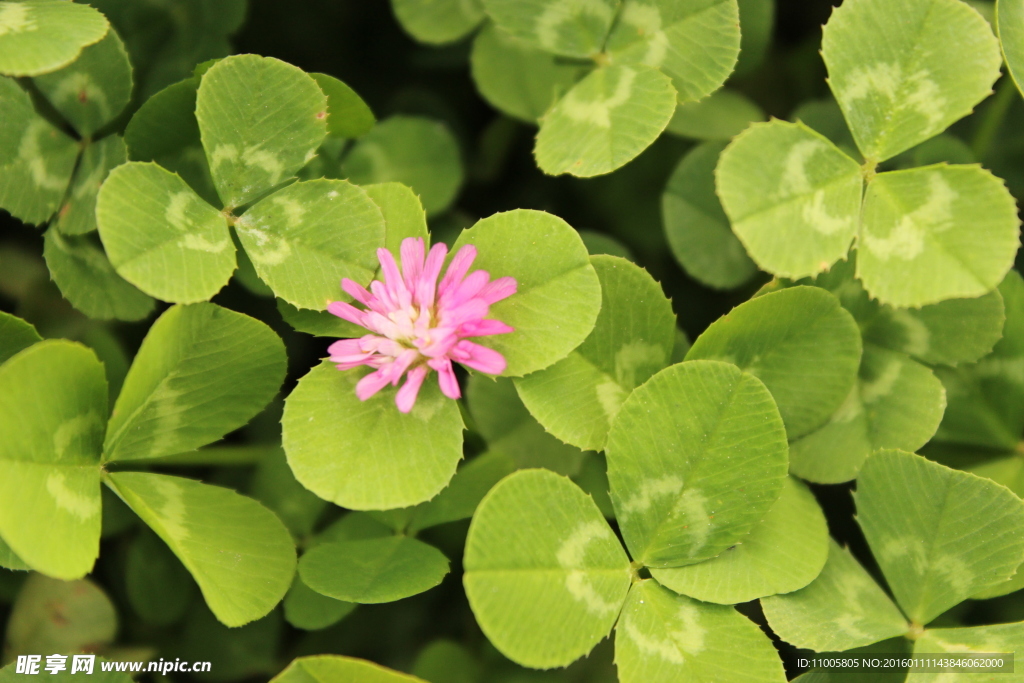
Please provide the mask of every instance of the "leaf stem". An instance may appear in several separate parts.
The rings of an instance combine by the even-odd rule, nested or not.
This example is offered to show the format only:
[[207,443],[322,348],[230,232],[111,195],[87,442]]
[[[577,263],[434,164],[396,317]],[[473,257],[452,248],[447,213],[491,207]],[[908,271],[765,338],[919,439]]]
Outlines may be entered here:
[[861,167],[861,172],[865,182],[870,183],[877,173],[878,162],[871,158],[867,158]]
[[916,641],[924,634],[925,630],[924,626],[915,621],[911,621],[909,629],[905,636],[907,638],[912,641]]

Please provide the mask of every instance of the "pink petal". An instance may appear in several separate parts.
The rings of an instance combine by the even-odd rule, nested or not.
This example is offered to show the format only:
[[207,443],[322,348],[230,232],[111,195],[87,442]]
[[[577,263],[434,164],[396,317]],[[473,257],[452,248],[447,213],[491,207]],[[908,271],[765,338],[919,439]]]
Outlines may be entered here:
[[514,328],[498,320],[484,319],[486,320],[476,320],[465,323],[461,325],[458,331],[459,335],[463,337],[475,337],[509,333],[514,332]]
[[364,327],[386,337],[394,339],[400,336],[400,329],[394,322],[384,315],[375,311],[370,311],[365,314]]
[[447,358],[436,358],[428,361],[429,366],[438,372],[439,385],[443,394],[449,398],[456,400],[461,397],[461,391],[456,377],[454,373],[451,361]]
[[409,371],[407,377],[406,381],[396,394],[395,402],[400,412],[404,413],[408,413],[412,410],[418,395],[418,393],[428,372],[427,366],[419,366]]
[[438,291],[439,297],[444,295],[447,290],[460,283],[465,276],[472,264],[476,256],[476,250],[474,246],[470,245],[465,245],[455,254],[451,262],[445,275],[442,279]]
[[447,246],[443,243],[438,243],[433,246],[428,254],[424,268],[417,285],[414,293],[418,304],[429,306],[434,304],[437,286],[437,282],[447,254]]
[[402,349],[401,345],[389,338],[372,334],[365,335],[358,340],[360,350],[367,353],[380,353],[393,356],[398,355]]
[[331,344],[328,348],[328,353],[331,357],[338,356],[347,356],[356,354],[361,355],[365,353],[361,346],[361,339],[342,339]]
[[429,335],[431,330],[436,323],[433,319],[433,315],[431,310],[428,306],[424,306],[419,309],[418,316],[413,325],[413,334],[409,337],[424,337]]
[[517,281],[512,277],[503,277],[489,283],[483,288],[479,294],[480,298],[484,299],[489,305],[506,298],[516,293],[517,289]]
[[502,354],[489,348],[468,341],[463,340],[454,346],[449,355],[452,359],[480,372],[496,375],[504,371],[506,362]]
[[416,340],[417,347],[422,355],[433,358],[442,356],[447,354],[450,348],[459,341],[459,337],[454,328],[435,328],[431,333],[430,339],[424,339]]
[[366,313],[345,302],[331,302],[327,308],[328,312],[351,323],[364,327],[368,327]]
[[442,308],[459,306],[473,298],[482,290],[489,280],[489,274],[481,269],[472,273],[459,284],[449,288],[442,292],[438,299],[438,305]]
[[402,376],[410,366],[414,362],[419,358],[419,353],[413,349],[407,349],[397,356],[392,364],[384,370],[385,376],[391,384],[397,386]]
[[365,288],[349,278],[342,278],[340,287],[357,301],[367,306],[371,306],[374,298]]
[[456,307],[442,309],[439,313],[437,325],[446,327],[457,328],[466,323],[481,320],[488,314],[489,308],[485,302],[478,298],[473,298]]
[[356,384],[356,394],[360,401],[364,401],[373,396],[377,393],[389,383],[387,379],[383,377],[386,367],[366,375]]
[[380,365],[373,361],[374,357],[370,356],[357,357],[350,357],[344,360],[335,358],[330,358],[331,362],[336,363],[336,368],[340,371],[347,371],[362,366],[368,366],[376,369]]
[[[397,264],[391,252],[384,248],[378,248],[377,253],[384,278],[384,285],[394,307],[407,308],[411,303],[411,295],[403,280]],[[377,290],[371,283],[371,290],[377,295]]]
[[381,302],[382,308],[379,312],[384,315],[400,307],[390,288],[383,282],[374,279],[369,286],[373,296]]
[[415,292],[417,282],[423,269],[424,261],[424,242],[422,238],[407,238],[402,241],[400,249],[402,271],[406,288],[411,293]]

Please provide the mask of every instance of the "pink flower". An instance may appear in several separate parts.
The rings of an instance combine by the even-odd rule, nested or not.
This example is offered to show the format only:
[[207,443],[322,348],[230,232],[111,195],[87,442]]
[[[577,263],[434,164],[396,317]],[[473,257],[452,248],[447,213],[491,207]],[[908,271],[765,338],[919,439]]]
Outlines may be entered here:
[[388,249],[377,249],[385,281],[371,281],[369,291],[350,279],[342,279],[342,289],[365,307],[366,311],[344,302],[329,303],[328,312],[373,332],[358,339],[342,339],[329,346],[330,361],[343,371],[365,364],[376,370],[361,379],[356,386],[357,398],[365,401],[387,385],[397,386],[403,375],[408,377],[394,399],[403,414],[411,411],[423,382],[431,369],[437,370],[440,389],[448,398],[457,399],[462,395],[452,367],[453,361],[484,373],[499,375],[507,365],[501,353],[467,340],[467,338],[509,333],[513,328],[497,320],[486,319],[490,305],[516,293],[517,283],[513,277],[503,277],[491,282],[488,272],[480,270],[467,274],[476,255],[476,248],[467,244],[456,253],[439,285],[437,281],[448,253],[445,244],[435,244],[424,259],[425,244],[423,238],[406,238],[401,245],[402,272]]

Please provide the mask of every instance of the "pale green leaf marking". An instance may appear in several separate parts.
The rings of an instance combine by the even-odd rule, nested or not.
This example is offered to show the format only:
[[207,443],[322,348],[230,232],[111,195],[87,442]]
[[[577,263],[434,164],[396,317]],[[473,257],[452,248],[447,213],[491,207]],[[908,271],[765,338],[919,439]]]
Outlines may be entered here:
[[868,186],[863,209],[863,225],[858,248],[857,274],[870,294],[882,302],[898,307],[917,307],[951,298],[978,297],[994,289],[1010,269],[1019,244],[1019,221],[1015,202],[1002,181],[978,166],[937,166],[879,174]]
[[552,668],[566,665],[586,654],[611,631],[630,585],[629,559],[592,499],[566,478],[545,470],[524,470],[506,477],[485,496],[473,518],[466,544],[464,584],[471,607],[483,631],[498,650],[517,663],[534,668]]
[[893,448],[914,452],[930,440],[937,430],[946,406],[945,390],[937,377],[928,369],[901,353],[865,344],[857,383],[845,400],[823,426],[790,444],[790,468],[795,475],[812,482],[832,484],[852,480],[869,454],[878,449]]
[[101,13],[89,6],[57,0],[25,0],[17,2],[0,2],[0,74],[15,76],[35,76],[57,70],[74,61],[84,47],[100,41],[108,32],[109,24]]
[[796,278],[820,273],[844,256],[857,232],[863,182],[859,165],[824,137],[802,124],[775,120],[768,123],[754,124],[732,142],[722,154],[716,172],[717,189],[725,211],[731,220],[733,229],[755,262],[767,271],[780,276]]
[[517,377],[545,368],[562,359],[583,342],[594,328],[601,304],[600,282],[578,233],[562,219],[541,211],[518,209],[484,218],[462,233],[452,248],[453,253],[468,243],[474,245],[479,252],[472,268],[485,270],[494,278],[513,276],[517,282],[517,293],[491,307],[489,317],[502,321],[516,329],[513,333],[484,338],[483,344],[502,353],[508,363],[503,375]]
[[558,439],[547,431],[530,413],[522,401],[512,381],[504,378],[493,379],[479,374],[470,375],[466,388],[466,400],[477,429],[483,437],[491,450],[505,454],[510,457],[517,468],[545,468],[571,477],[578,473],[585,456],[581,450]]
[[557,57],[503,32],[492,23],[488,23],[475,37],[470,58],[472,77],[482,97],[494,107],[506,114],[534,125],[580,78],[588,70],[582,65],[560,62]]
[[120,136],[111,135],[86,146],[79,160],[70,189],[57,215],[56,226],[65,235],[77,235],[87,233],[97,229],[95,213],[97,195],[102,183],[113,168],[122,164],[127,160],[125,144]]
[[[66,192],[78,155],[78,148],[74,140],[38,115],[27,92],[21,89],[14,79],[0,77],[0,120],[4,121],[0,136],[0,207],[27,223],[44,224],[56,211]],[[15,5],[4,2],[0,6]]]
[[435,45],[439,45],[457,41],[466,36],[483,21],[485,16],[481,0],[392,0],[392,8],[399,23],[406,32],[418,41]]
[[262,322],[210,303],[171,307],[153,324],[134,361],[113,410],[104,445],[104,459],[108,461],[146,459],[193,450],[214,441],[243,425],[267,405],[279,389],[286,369],[285,350],[280,338]]
[[899,451],[880,451],[868,458],[859,476],[856,495],[857,519],[898,602],[908,616],[920,624],[925,624],[946,610],[981,590],[1006,581],[1024,560],[1024,502],[1004,487],[969,473],[953,470],[915,455]]
[[834,12],[823,32],[822,54],[829,71],[829,84],[843,110],[857,144],[867,160],[877,164],[932,137],[966,115],[988,94],[998,75],[1001,62],[998,45],[988,24],[975,9],[958,0],[910,0],[896,4],[883,0],[861,0],[845,4]]
[[729,289],[737,287],[750,279],[758,268],[747,254],[742,244],[733,232],[715,190],[714,170],[725,143],[710,142],[699,146],[684,156],[669,179],[661,200],[662,215],[665,233],[674,256],[690,275],[707,285],[721,289]]
[[830,541],[827,561],[819,576],[807,587],[792,593],[762,599],[761,604],[772,630],[787,642],[797,647],[819,651],[843,651],[876,643],[909,632],[910,626],[893,602],[850,553],[834,541]]
[[457,403],[441,395],[435,379],[429,378],[424,384],[412,412],[402,415],[394,405],[394,389],[385,389],[363,403],[355,396],[355,386],[364,372],[357,370],[340,373],[328,362],[324,362],[301,379],[297,387],[287,398],[282,422],[284,447],[292,470],[299,482],[322,498],[347,508],[383,510],[414,505],[433,498],[451,479],[462,456],[462,421]]
[[642,580],[632,587],[616,629],[615,658],[621,683],[702,683],[706,681],[743,681],[753,683],[782,683],[786,678],[781,661],[771,642],[758,626],[730,607],[703,603],[672,593],[651,580]]
[[399,182],[409,186],[419,196],[428,215],[440,214],[453,203],[463,182],[463,168],[457,141],[444,123],[424,117],[392,116],[379,123],[367,134],[360,139],[342,161],[342,171],[349,180],[360,185],[391,182]]
[[291,584],[296,565],[294,544],[288,531],[275,515],[258,503],[231,490],[177,477],[147,473],[118,472],[106,475],[106,481],[114,490],[167,544],[196,580],[211,611],[227,626],[237,627],[264,616],[282,599]]
[[675,336],[675,315],[659,284],[642,269],[623,259],[612,256],[592,256],[591,261],[601,282],[602,304],[594,329],[584,342],[565,359],[546,369],[516,380],[516,389],[531,414],[553,435],[584,450],[603,450],[609,427],[630,392],[669,364]]
[[236,267],[235,251],[224,215],[202,200],[180,177],[152,163],[130,162],[112,170],[101,188],[97,200],[96,214],[100,235],[112,264],[119,275],[155,298],[180,303],[190,303],[209,299],[227,283]]
[[770,390],[785,423],[789,439],[793,440],[820,426],[838,409],[854,386],[862,350],[861,336],[856,322],[833,295],[818,288],[794,287],[755,298],[741,305],[709,327],[695,342],[687,355],[687,360],[706,359],[730,362],[758,377]]
[[643,66],[612,65],[595,70],[569,90],[543,117],[534,152],[539,167],[547,174],[556,175],[567,173],[580,177],[590,177],[608,173],[628,163],[654,142],[672,118],[676,104],[676,92],[669,78],[655,69]]
[[260,201],[237,220],[235,229],[260,278],[267,283],[278,297],[300,308],[324,311],[330,302],[341,299],[340,281],[344,277],[365,285],[371,280],[377,264],[376,249],[385,245],[385,223],[380,210],[364,190],[346,181],[320,179],[292,184]]
[[297,171],[314,157],[327,132],[327,97],[313,79],[298,68],[273,58],[253,55],[235,55],[219,61],[204,74],[197,93],[196,114],[203,144],[217,191],[225,207],[237,207],[258,197],[275,186],[293,177]]
[[38,77],[33,81],[48,101],[75,129],[82,137],[89,137],[120,114],[130,100],[133,86],[132,69],[123,42],[114,30],[109,30],[105,38],[94,45],[85,48],[75,61],[63,69]]
[[659,69],[671,77],[681,102],[695,102],[709,95],[723,84],[736,64],[741,42],[739,9],[736,0],[626,0],[604,47],[615,63],[641,64]]
[[620,6],[620,0],[483,0],[483,6],[488,15],[501,30],[547,52],[570,57],[590,57],[602,51],[606,37],[612,26]]
[[675,568],[651,569],[651,576],[662,585],[678,593],[706,602],[731,605],[779,593],[787,593],[803,588],[816,578],[825,564],[828,551],[828,530],[824,516],[812,493],[794,478],[785,480],[780,496],[761,522],[746,536],[716,557],[701,563]]
[[65,298],[76,308],[91,318],[102,320],[113,319],[131,321],[147,318],[155,307],[155,301],[117,274],[102,249],[92,237],[87,235],[77,236],[63,234],[52,226],[44,235],[44,255],[51,277]]
[[101,514],[99,457],[107,414],[107,386],[103,366],[92,351],[78,344],[62,340],[46,340],[33,345],[0,364],[0,462],[0,536],[23,561],[36,570],[61,579],[77,579],[90,572],[99,551]]
[[282,672],[272,679],[271,683],[427,683],[418,678],[397,672],[365,660],[333,655],[321,655],[300,658],[295,660]]
[[449,571],[449,561],[439,550],[416,539],[404,536],[392,536],[383,538],[321,543],[303,555],[299,564],[299,573],[304,583],[317,592],[339,600],[362,604],[368,604],[392,602],[424,592],[439,585]]
[[631,393],[612,424],[606,448],[611,495],[620,527],[633,558],[650,567],[675,567],[693,564],[715,557],[746,535],[762,520],[780,494],[786,476],[787,452],[784,427],[775,404],[764,385],[755,377],[730,364],[711,361],[695,361],[674,365],[658,373]]

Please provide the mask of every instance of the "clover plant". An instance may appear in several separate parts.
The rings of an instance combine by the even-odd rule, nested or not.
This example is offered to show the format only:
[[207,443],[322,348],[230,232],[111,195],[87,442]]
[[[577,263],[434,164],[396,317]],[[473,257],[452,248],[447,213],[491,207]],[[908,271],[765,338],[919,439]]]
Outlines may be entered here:
[[[105,683],[186,680],[369,683],[739,683],[836,680],[833,657],[1024,655],[1024,284],[1016,268],[1024,181],[1024,2],[1014,0],[656,0],[393,0],[389,3],[261,3],[242,0],[0,0],[0,619],[4,624],[0,683],[35,675],[70,683],[88,671]],[[871,681],[1024,681],[1024,674],[927,670],[901,662],[854,676]]]

